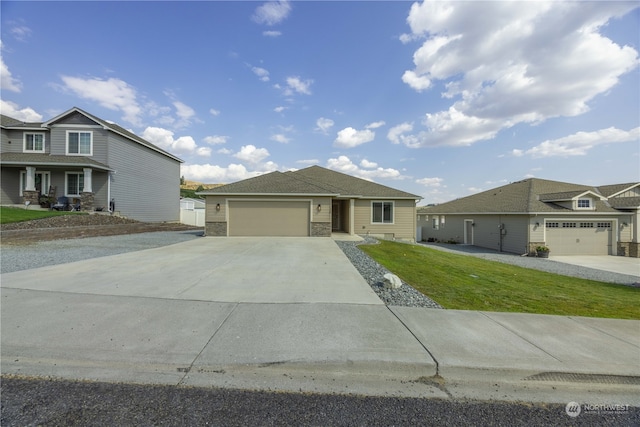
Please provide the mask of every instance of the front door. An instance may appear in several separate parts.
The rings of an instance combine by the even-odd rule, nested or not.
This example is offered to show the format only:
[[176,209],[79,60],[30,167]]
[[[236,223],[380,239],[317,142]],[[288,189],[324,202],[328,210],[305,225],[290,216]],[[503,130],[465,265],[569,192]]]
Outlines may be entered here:
[[[48,194],[51,181],[50,178],[50,172],[35,171],[35,190],[39,192],[42,196]],[[23,191],[26,187],[26,171],[21,171],[20,188],[20,195],[23,196]]]
[[332,201],[332,231],[335,232],[342,231],[341,218],[341,206],[339,201]]
[[473,245],[473,220],[465,220],[464,223],[464,244]]

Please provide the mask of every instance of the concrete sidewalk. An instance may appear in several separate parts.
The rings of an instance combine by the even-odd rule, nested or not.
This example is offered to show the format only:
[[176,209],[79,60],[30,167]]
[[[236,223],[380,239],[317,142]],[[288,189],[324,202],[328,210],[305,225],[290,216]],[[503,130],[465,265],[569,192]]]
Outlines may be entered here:
[[1,304],[1,341],[2,373],[125,382],[378,395],[564,402],[575,401],[640,405],[640,321],[393,307],[385,307],[331,239],[224,239],[204,238],[165,247],[2,275]]

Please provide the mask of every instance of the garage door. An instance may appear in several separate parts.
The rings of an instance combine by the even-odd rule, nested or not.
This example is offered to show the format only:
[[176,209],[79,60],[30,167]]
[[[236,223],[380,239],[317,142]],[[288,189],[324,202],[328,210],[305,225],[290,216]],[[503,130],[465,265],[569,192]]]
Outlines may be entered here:
[[546,231],[546,243],[549,247],[552,255],[612,255],[612,233],[611,222],[560,221],[556,222],[546,222],[545,233]]
[[299,201],[229,201],[229,236],[309,236],[310,214],[310,203]]

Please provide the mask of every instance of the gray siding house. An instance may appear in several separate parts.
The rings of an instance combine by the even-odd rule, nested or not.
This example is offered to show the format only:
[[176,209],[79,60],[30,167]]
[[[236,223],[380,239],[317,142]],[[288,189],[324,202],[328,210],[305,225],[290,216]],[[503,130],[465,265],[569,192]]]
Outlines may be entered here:
[[27,123],[2,115],[0,159],[1,181],[0,205],[22,205],[28,201],[35,206],[43,201],[45,196],[67,197],[72,204],[79,203],[83,211],[106,210],[112,207],[123,216],[146,222],[178,222],[180,217],[179,204],[180,159],[119,126],[96,117],[78,108],[73,108],[44,123]]
[[522,254],[533,254],[537,246],[543,245],[549,247],[552,255],[615,255],[639,257],[640,183],[630,183],[596,187],[532,178],[434,206],[421,207],[417,208],[417,220],[420,236],[423,241],[439,241],[473,245],[501,251]]
[[301,170],[285,172],[274,172],[199,192],[206,200],[205,233],[209,236],[298,236],[329,237],[333,233],[346,233],[409,241],[415,241],[416,219],[416,202],[420,200],[420,196],[317,166],[312,166]]

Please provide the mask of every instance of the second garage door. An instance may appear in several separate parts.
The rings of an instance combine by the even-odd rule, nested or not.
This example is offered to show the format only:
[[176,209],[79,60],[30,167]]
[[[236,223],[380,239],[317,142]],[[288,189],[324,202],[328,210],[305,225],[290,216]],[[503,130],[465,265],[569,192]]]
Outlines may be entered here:
[[228,223],[229,227],[229,236],[309,236],[310,218],[310,203],[303,201],[229,201]]
[[562,222],[547,222],[546,227],[546,241],[551,251],[551,255],[612,255],[612,235],[611,222],[560,221]]

